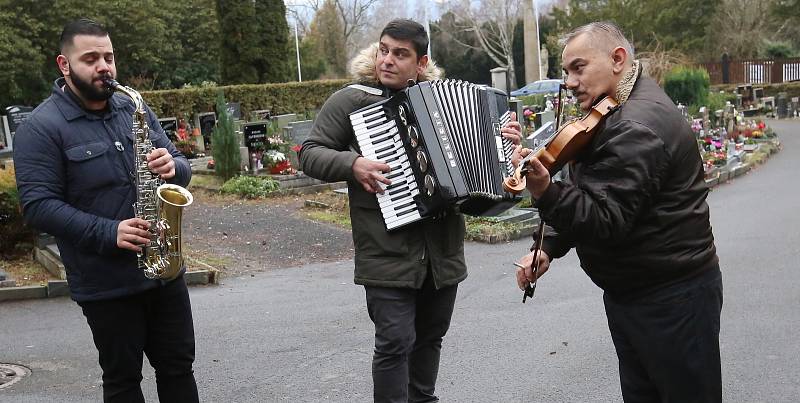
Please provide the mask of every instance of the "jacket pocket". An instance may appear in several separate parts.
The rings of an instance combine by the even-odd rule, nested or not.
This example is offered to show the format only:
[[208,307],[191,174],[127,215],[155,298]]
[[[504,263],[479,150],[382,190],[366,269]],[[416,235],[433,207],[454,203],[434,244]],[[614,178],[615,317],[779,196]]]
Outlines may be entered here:
[[441,246],[442,256],[448,256],[459,255],[464,253],[464,236],[466,232],[466,226],[463,215],[452,211],[448,211],[445,215],[434,220],[430,220],[425,223],[427,231],[433,234],[432,239],[436,239]]
[[108,151],[109,145],[103,142],[95,142],[91,143],[77,145],[64,151],[68,161],[67,174],[67,180],[68,188],[72,194],[76,190],[93,190],[110,186],[114,183],[116,171],[111,163]]
[[355,249],[355,253],[363,258],[387,258],[408,257],[409,251],[406,232],[402,231],[387,232],[385,228],[383,220],[379,210],[351,206],[351,215],[352,231]]

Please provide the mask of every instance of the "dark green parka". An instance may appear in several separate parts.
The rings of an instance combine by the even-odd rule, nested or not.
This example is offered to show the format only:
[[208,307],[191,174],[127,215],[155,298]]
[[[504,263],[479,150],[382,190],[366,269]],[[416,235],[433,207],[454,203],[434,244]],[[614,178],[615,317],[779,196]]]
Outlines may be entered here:
[[[465,227],[463,216],[454,212],[449,212],[440,217],[428,219],[387,232],[377,202],[376,196],[365,191],[353,176],[352,165],[359,155],[354,133],[349,120],[349,113],[387,98],[391,92],[379,83],[375,74],[374,66],[377,44],[362,51],[351,63],[351,72],[361,88],[346,87],[338,91],[328,99],[316,117],[310,136],[303,144],[299,156],[302,170],[309,176],[330,182],[347,180],[348,186],[352,231],[355,248],[355,284],[388,287],[421,288],[430,264],[435,286],[440,288],[456,284],[466,278],[467,274],[464,257],[463,242]],[[427,71],[420,77],[420,81],[438,78],[441,72],[433,62],[429,62]]]

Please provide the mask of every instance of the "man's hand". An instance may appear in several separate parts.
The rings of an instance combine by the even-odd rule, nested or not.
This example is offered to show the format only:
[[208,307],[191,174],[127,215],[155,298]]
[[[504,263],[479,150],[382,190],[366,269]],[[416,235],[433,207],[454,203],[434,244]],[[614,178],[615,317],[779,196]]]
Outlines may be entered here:
[[140,218],[132,218],[120,222],[117,231],[117,246],[122,249],[125,249],[137,252],[141,251],[140,245],[144,245],[150,242],[151,233],[146,230],[149,228],[149,222]]
[[519,289],[524,291],[526,286],[542,276],[549,268],[550,260],[548,254],[541,250],[539,252],[538,259],[539,263],[536,277],[534,277],[532,266],[534,255],[534,251],[522,257],[519,263],[523,268],[518,267],[516,271],[516,277]]
[[384,193],[383,187],[380,186],[380,182],[386,185],[391,185],[391,181],[384,176],[383,173],[387,173],[391,170],[388,164],[370,160],[360,156],[353,162],[352,170],[355,178],[363,187],[368,193]]
[[164,148],[158,148],[153,150],[147,155],[148,167],[151,172],[159,175],[163,179],[169,179],[175,176],[175,164],[172,155]]
[[521,144],[522,135],[521,131],[521,127],[518,121],[517,122],[516,112],[511,112],[511,120],[504,125],[501,129],[502,136],[511,141],[515,145]]
[[[526,178],[526,186],[534,199],[540,198],[544,193],[550,184],[551,180],[549,172],[539,160],[535,157],[528,160],[528,172]],[[512,163],[519,164],[519,159],[525,157],[533,151],[529,149],[517,147],[517,149],[512,157]],[[514,158],[518,158],[516,162]]]

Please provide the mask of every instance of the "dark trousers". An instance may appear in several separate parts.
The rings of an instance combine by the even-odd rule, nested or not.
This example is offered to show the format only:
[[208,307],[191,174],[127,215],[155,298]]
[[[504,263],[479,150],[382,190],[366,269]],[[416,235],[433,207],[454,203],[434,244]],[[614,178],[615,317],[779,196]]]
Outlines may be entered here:
[[605,307],[612,338],[618,355],[622,395],[625,403],[659,402],[664,403],[722,402],[721,368],[719,344],[720,318],[723,301],[722,280],[719,269],[714,269],[692,279],[675,284],[635,300],[621,302],[608,295],[604,295]]
[[99,353],[99,362],[103,372],[103,398],[105,402],[145,402],[140,386],[144,352],[155,371],[158,395],[161,402],[198,402],[198,394],[192,368],[195,352],[194,332],[188,291],[182,276],[164,286],[135,295],[111,300],[84,302],[79,303],[91,329],[95,345]]
[[435,290],[430,274],[420,290],[366,286],[366,298],[369,315],[375,325],[375,348],[372,366],[375,402],[438,402],[437,398],[434,394],[439,365],[442,340],[449,327],[457,292],[457,285]]

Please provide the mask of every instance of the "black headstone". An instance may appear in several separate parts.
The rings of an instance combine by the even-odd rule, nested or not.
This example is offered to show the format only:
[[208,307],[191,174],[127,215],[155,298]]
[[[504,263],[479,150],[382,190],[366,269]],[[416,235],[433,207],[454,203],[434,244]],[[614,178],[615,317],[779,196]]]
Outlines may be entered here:
[[250,152],[261,150],[268,144],[267,136],[268,122],[256,122],[244,124],[242,127],[245,145]]
[[163,118],[159,119],[159,123],[167,136],[171,141],[176,141],[177,139],[176,133],[177,129],[178,121],[174,116],[169,118]]
[[34,109],[34,107],[17,105],[13,105],[5,108],[5,114],[7,115],[9,131],[12,136],[16,131],[18,127],[31,113]]

